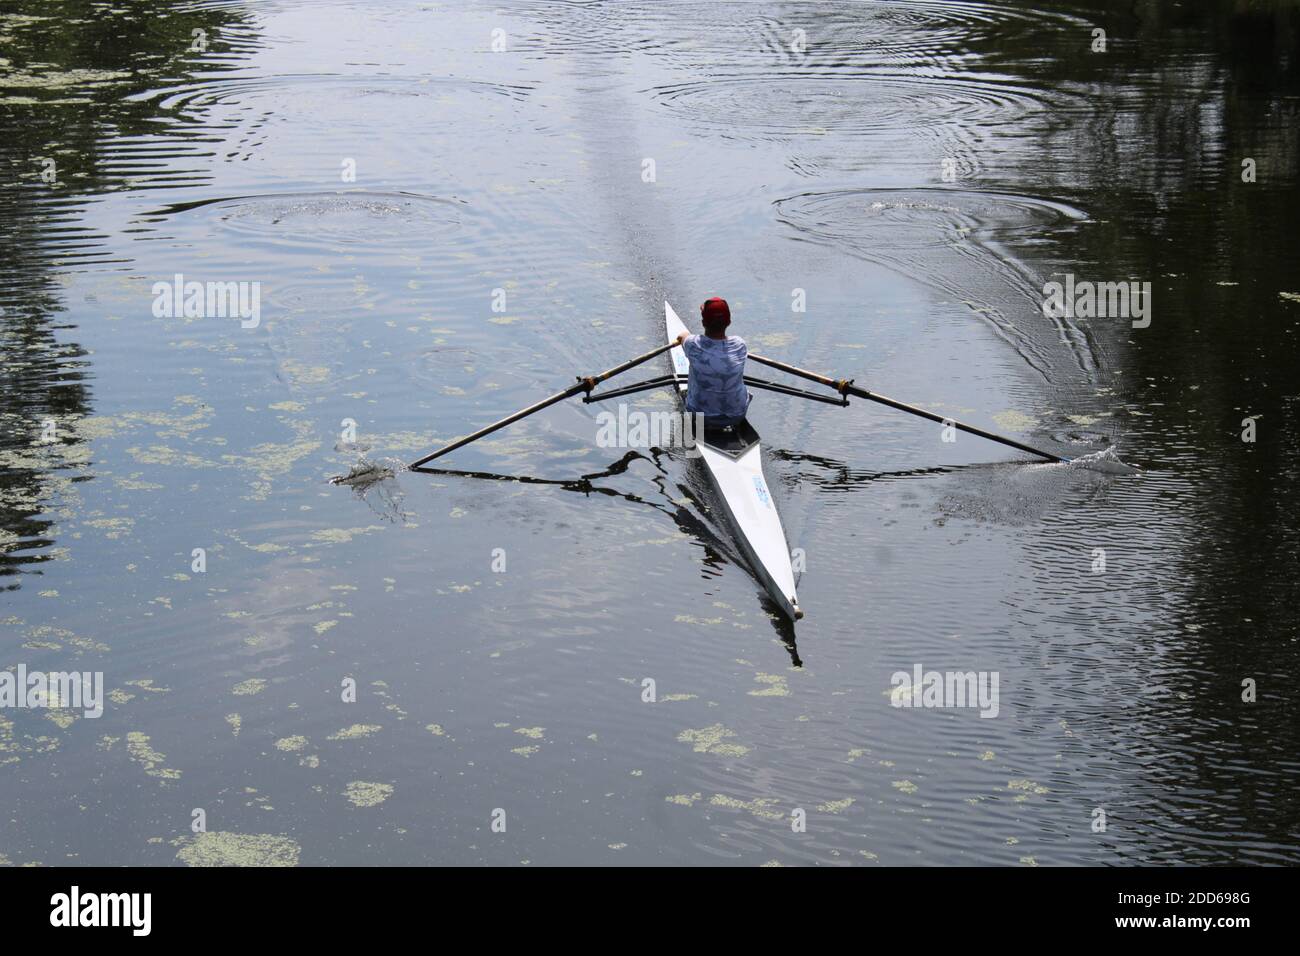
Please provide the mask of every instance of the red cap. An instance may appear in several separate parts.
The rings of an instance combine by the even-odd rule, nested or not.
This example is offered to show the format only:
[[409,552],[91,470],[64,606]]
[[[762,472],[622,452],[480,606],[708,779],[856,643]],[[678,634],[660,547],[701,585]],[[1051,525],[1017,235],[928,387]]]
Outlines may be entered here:
[[705,301],[700,308],[702,318],[706,328],[715,329],[725,329],[730,323],[730,313],[728,303],[722,298],[714,297]]

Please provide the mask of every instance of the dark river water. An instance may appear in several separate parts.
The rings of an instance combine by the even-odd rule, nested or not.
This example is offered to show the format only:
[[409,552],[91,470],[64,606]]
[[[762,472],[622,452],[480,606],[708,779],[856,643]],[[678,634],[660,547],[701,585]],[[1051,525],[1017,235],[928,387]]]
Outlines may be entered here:
[[[103,673],[103,716],[68,706],[0,710],[0,863],[1083,865],[1300,862],[1300,591],[1298,571],[1300,14],[1292,3],[1025,5],[943,2],[217,2],[4,0],[0,19],[0,668]],[[1136,470],[1050,464],[864,401],[844,409],[763,391],[751,410],[790,545],[807,555],[798,590],[807,618],[791,627],[751,576],[681,453],[600,447],[595,407],[571,400],[446,457],[445,469],[502,477],[404,473],[364,490],[327,483],[359,459],[405,461],[661,342],[665,298],[686,318],[707,296],[724,295],[750,347],[1060,453],[1130,463]],[[969,708],[903,707],[891,675],[916,668],[997,675],[997,716]],[[1043,284],[1070,281],[1150,283],[1147,318],[1044,315]],[[257,285],[257,317],[174,315],[153,288],[176,277]],[[628,408],[668,410],[669,394],[644,392]]]

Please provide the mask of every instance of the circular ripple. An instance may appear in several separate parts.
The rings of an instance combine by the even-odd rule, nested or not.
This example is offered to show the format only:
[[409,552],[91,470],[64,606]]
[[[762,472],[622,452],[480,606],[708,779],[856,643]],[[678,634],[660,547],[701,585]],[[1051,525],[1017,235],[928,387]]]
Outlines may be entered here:
[[1008,247],[1014,242],[1031,245],[1074,221],[1086,219],[1085,213],[1064,203],[1022,195],[947,188],[831,190],[798,195],[775,201],[779,220],[799,232],[803,238],[885,266],[920,283],[936,288],[966,305],[1034,369],[1051,380],[1060,341],[1064,341],[1078,367],[1086,372],[1097,366],[1086,330],[1066,319],[1059,319],[1052,334],[1042,338],[1034,333],[1042,324],[1026,320],[1041,314],[1041,278]]
[[363,245],[367,248],[424,245],[460,228],[462,201],[413,194],[352,191],[234,197],[170,206],[154,214],[162,217],[183,213],[195,213],[213,218],[215,227],[252,242],[265,241],[306,247]]
[[386,116],[389,123],[400,122],[409,129],[459,122],[469,100],[483,109],[499,102],[504,108],[527,98],[531,87],[449,78],[410,76],[356,76],[325,74],[298,74],[272,77],[222,78],[149,91],[131,99],[155,101],[159,107],[196,120],[209,117],[211,111],[225,109],[258,116],[258,123],[316,123],[321,129],[372,125],[378,112]]
[[853,62],[857,64],[934,64],[962,56],[973,44],[1016,37],[1031,29],[1058,30],[1065,24],[1082,22],[1070,15],[976,3],[885,2],[876,3],[851,0],[819,2],[811,13],[805,4],[768,4],[759,16],[750,0],[661,0],[651,3],[633,2],[548,2],[534,4],[524,12],[547,26],[546,33],[520,39],[520,50],[536,56],[650,52],[681,60],[697,60],[711,65],[752,64],[755,53],[770,58],[763,63]]
[[805,193],[775,201],[779,220],[812,238],[845,246],[854,251],[942,246],[950,246],[953,240],[973,233],[995,232],[1002,237],[1019,233],[1032,234],[1047,227],[1088,218],[1083,211],[1061,202],[1020,195],[945,188],[913,189],[855,189]]
[[724,76],[646,90],[684,122],[703,130],[768,140],[805,136],[865,137],[874,135],[896,137],[900,130],[927,133],[937,130],[962,130],[967,138],[975,131],[1048,118],[1062,105],[1050,105],[1040,92],[1000,81],[955,78],[937,79],[864,73],[851,75],[786,72],[752,76]]

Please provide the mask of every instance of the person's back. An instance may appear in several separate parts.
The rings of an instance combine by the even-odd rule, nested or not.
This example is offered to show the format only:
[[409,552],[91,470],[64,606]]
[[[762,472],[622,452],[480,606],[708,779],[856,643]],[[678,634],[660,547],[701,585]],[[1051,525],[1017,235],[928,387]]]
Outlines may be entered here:
[[729,308],[724,299],[711,298],[700,307],[706,335],[687,335],[679,339],[690,364],[686,402],[687,411],[704,415],[708,421],[717,424],[734,424],[745,417],[750,398],[743,381],[747,350],[744,340],[737,336],[728,336],[725,331],[730,322]]

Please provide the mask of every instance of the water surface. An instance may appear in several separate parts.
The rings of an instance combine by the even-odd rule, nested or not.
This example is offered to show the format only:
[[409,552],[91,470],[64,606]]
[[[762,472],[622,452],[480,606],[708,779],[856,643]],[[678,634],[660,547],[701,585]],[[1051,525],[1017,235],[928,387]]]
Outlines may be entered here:
[[[112,698],[98,720],[70,711],[0,710],[0,861],[18,864],[1083,864],[1296,863],[1297,493],[1297,8],[1150,4],[1117,14],[1106,5],[823,2],[132,2],[14,2],[0,14],[0,570],[2,667],[102,671]],[[1029,463],[1019,454],[864,402],[843,410],[764,392],[752,412],[790,544],[806,553],[797,631],[784,622],[740,561],[680,452],[599,448],[595,407],[568,402],[446,458],[447,469],[503,478],[404,474],[363,494],[326,483],[362,457],[403,462],[659,342],[664,298],[686,317],[708,295],[725,295],[750,347],[1070,456],[1105,452],[1141,467],[1138,475]],[[1041,288],[1064,276],[1153,283],[1152,324],[1044,317]],[[891,674],[916,666],[1000,674],[1000,714],[891,707]],[[175,277],[260,284],[261,321],[155,315],[153,285]],[[644,392],[630,406],[665,411],[670,396]],[[191,833],[193,809],[205,810],[208,835]]]

